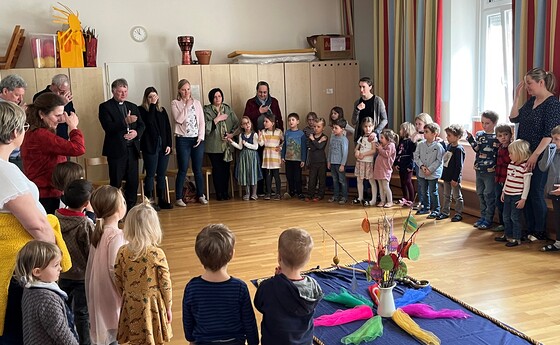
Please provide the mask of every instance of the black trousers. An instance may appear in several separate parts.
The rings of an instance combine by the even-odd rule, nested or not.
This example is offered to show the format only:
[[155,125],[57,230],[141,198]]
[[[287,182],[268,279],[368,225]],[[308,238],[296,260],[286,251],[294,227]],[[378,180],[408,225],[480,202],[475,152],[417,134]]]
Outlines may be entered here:
[[230,170],[230,162],[224,161],[224,153],[208,153],[209,158],[211,162],[212,168],[212,178],[217,199],[226,199],[229,197],[228,188],[229,190]]
[[300,161],[291,161],[285,160],[285,166],[286,174],[288,185],[288,191],[291,196],[296,196],[302,194],[302,170]]
[[127,154],[125,157],[115,158],[108,158],[110,185],[121,189],[122,181],[126,181],[124,192],[124,196],[127,204],[127,210],[129,210],[136,204],[139,179],[138,154],[134,146],[128,146]]

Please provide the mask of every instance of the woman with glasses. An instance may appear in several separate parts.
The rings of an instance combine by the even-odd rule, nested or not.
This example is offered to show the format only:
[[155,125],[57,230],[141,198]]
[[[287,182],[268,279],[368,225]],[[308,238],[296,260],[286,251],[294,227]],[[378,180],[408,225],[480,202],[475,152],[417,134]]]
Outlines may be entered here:
[[[23,344],[21,309],[21,298],[23,289],[16,280],[12,278],[18,252],[30,239],[35,239],[55,243],[55,236],[63,252],[63,270],[67,270],[69,266],[69,255],[65,245],[60,242],[62,239],[57,218],[51,215],[47,216],[44,208],[39,202],[39,192],[37,186],[25,176],[15,164],[9,162],[10,153],[16,148],[20,147],[26,135],[25,129],[28,127],[24,111],[13,102],[0,102],[0,249],[0,313],[0,344]],[[57,235],[52,228],[57,228]]]
[[[22,158],[24,162],[24,170],[27,177],[36,184],[39,189],[39,200],[49,214],[53,214],[60,205],[61,192],[52,185],[52,172],[57,164],[66,161],[68,156],[73,157],[82,156],[85,152],[85,147],[83,133],[77,128],[79,121],[78,117],[72,111],[69,115],[64,110],[65,100],[59,95],[52,93],[45,93],[37,98],[27,109],[27,121],[30,125],[29,129],[26,134],[21,149]],[[68,125],[69,133],[69,140],[56,136],[56,130],[58,124],[63,122]]]

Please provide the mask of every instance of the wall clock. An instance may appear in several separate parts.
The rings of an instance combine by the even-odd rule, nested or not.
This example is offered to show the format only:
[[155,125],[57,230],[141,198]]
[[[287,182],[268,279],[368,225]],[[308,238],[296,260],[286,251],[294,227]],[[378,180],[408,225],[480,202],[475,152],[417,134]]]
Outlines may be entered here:
[[148,35],[146,28],[142,26],[133,26],[130,31],[131,38],[136,42],[143,42],[147,39]]

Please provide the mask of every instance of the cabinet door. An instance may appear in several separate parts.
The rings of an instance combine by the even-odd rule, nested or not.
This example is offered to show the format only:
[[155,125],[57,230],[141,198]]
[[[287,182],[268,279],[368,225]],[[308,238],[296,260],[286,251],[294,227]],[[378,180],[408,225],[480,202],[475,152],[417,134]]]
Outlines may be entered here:
[[[270,88],[269,93],[278,100],[282,118],[283,119],[283,123],[286,124],[286,117],[287,117],[286,110],[285,85],[284,68],[284,64],[280,63],[274,64],[263,64],[257,65],[258,73],[258,81],[265,81],[269,84]],[[283,126],[285,130],[286,129],[286,125]],[[255,90],[255,87],[252,88]]]
[[[9,75],[14,74],[18,75],[24,79],[27,85],[26,91],[24,97],[24,102],[27,104],[31,104],[33,95],[38,92],[37,91],[35,72],[35,68],[28,68],[26,69],[16,69],[0,70],[0,79],[1,79]],[[45,87],[43,86],[41,90]]]
[[173,99],[175,99],[178,91],[178,82],[183,79],[187,79],[191,86],[191,91],[193,98],[197,99],[202,103],[207,97],[202,94],[202,82],[201,65],[180,65],[171,67],[171,84],[170,93]]
[[68,68],[39,68],[35,70],[36,87],[38,91],[42,91],[46,86],[51,85],[52,81],[52,77],[58,74],[64,74],[69,76]]
[[103,73],[101,68],[89,68],[72,68],[68,69],[70,79],[74,105],[76,113],[80,120],[78,128],[82,131],[84,135],[87,157],[96,157],[101,156],[102,147],[105,134],[99,121],[98,112],[100,103],[104,102],[103,77]]
[[241,118],[243,116],[247,100],[255,96],[255,87],[258,81],[257,72],[257,65],[253,64],[232,64],[230,67],[230,73],[232,97],[230,105],[232,106],[237,116]]
[[208,92],[214,88],[220,88],[224,94],[224,98],[223,102],[230,105],[232,104],[231,91],[230,69],[230,65],[224,64],[220,64],[216,65],[202,65],[202,97],[204,101],[203,104],[210,104],[208,98]]
[[336,105],[342,107],[345,113],[345,119],[350,122],[353,109],[353,104],[359,97],[359,89],[358,85],[360,76],[359,75],[359,66],[358,62],[351,60],[346,61],[337,61],[335,69],[335,101]]
[[310,65],[311,87],[311,110],[315,112],[319,117],[323,117],[328,122],[328,116],[331,108],[336,105],[335,90],[335,68],[336,62],[311,62]]
[[305,119],[308,112],[311,111],[311,92],[310,69],[310,63],[304,62],[306,63],[288,63],[284,64],[285,78],[286,111],[284,116],[287,118],[288,114],[293,112],[298,113],[300,120],[300,128],[304,128],[307,124]]

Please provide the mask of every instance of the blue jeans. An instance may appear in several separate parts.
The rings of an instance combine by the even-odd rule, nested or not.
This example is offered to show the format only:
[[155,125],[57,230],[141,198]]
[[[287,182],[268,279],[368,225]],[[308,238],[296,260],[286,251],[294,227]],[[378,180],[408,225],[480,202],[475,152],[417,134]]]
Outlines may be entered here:
[[331,164],[331,173],[333,181],[334,197],[335,199],[344,198],[346,201],[348,198],[348,192],[346,175],[345,171],[339,172],[340,164]]
[[496,201],[496,205],[498,210],[499,218],[499,224],[504,225],[503,214],[504,203],[501,200],[501,196],[503,189],[504,183],[496,183],[495,188]]
[[494,222],[493,221],[495,208],[496,207],[495,184],[495,172],[486,172],[476,171],[476,191],[479,198],[480,207],[481,213],[481,218],[485,220],[490,223]]
[[67,293],[68,297],[67,303],[69,307],[73,312],[74,316],[74,321],[79,338],[80,345],[87,345],[91,344],[90,337],[89,315],[88,310],[86,297],[84,280],[76,280],[60,279],[59,284],[60,288]]
[[166,155],[161,143],[161,138],[159,138],[157,144],[156,153],[153,154],[143,153],[144,163],[144,167],[146,171],[146,176],[144,180],[144,191],[146,196],[150,198],[153,197],[154,185],[154,178],[156,178],[158,193],[158,198],[162,197],[165,184],[165,178],[169,160],[169,155]]
[[419,192],[418,191],[420,201],[423,206],[422,207],[423,210],[430,210],[433,212],[440,212],[440,205],[438,191],[438,179],[434,179],[428,180],[424,178],[418,177],[417,180],[418,184]]
[[521,210],[516,208],[516,203],[521,199],[521,195],[504,195],[504,204],[503,215],[505,230],[505,236],[509,239],[521,240],[521,226],[520,222]]
[[175,189],[176,191],[176,200],[182,199],[183,195],[183,187],[189,164],[189,159],[192,159],[192,168],[194,175],[197,193],[197,197],[201,197],[203,194],[204,186],[203,182],[202,167],[204,155],[204,140],[197,147],[193,147],[196,145],[198,138],[182,137],[176,137],[176,146],[178,170]]
[[525,220],[528,234],[539,233],[545,233],[545,228],[547,211],[547,207],[544,194],[544,187],[546,183],[548,172],[543,172],[537,167],[535,167],[532,172],[530,188],[524,210]]

